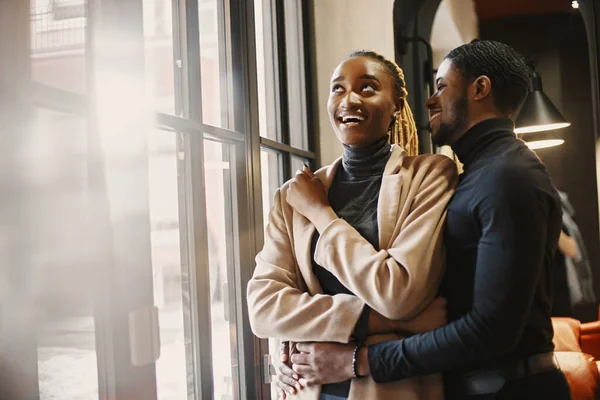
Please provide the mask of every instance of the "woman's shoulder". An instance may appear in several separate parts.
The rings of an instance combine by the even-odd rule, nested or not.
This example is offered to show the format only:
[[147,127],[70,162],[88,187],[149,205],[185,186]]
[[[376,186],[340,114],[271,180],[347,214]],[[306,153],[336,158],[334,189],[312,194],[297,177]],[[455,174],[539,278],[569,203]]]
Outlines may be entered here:
[[413,170],[416,169],[435,170],[439,169],[444,170],[451,170],[456,171],[457,169],[456,163],[450,158],[444,155],[438,154],[421,154],[423,155],[412,156],[408,156],[404,157],[403,162],[403,166],[404,168]]
[[434,166],[441,165],[456,165],[452,159],[447,156],[440,154],[423,154],[415,156],[407,156],[405,162],[412,164],[419,165],[430,165]]
[[422,154],[424,155],[410,156],[406,156],[403,161],[402,167],[400,171],[411,176],[413,180],[421,181],[439,178],[445,180],[454,181],[458,175],[458,171],[456,163],[450,158],[444,155],[434,154]]

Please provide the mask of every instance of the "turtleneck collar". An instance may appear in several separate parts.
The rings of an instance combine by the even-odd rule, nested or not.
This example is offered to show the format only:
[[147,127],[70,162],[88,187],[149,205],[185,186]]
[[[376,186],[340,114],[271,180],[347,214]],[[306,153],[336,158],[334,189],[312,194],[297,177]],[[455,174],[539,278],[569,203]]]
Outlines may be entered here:
[[451,146],[466,170],[482,155],[487,148],[497,141],[509,137],[516,138],[514,131],[514,125],[513,121],[507,118],[491,118],[478,123],[472,127],[455,143]]
[[391,152],[391,145],[389,142],[389,134],[374,143],[363,148],[354,148],[344,144],[344,153],[342,159],[342,165],[345,171],[351,176],[358,177],[364,177],[382,174],[386,163],[390,156]]

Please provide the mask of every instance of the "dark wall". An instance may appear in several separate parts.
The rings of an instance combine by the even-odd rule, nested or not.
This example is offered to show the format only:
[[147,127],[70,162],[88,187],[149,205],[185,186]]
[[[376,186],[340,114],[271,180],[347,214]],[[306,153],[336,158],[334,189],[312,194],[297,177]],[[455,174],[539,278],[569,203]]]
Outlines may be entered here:
[[[572,125],[560,132],[566,142],[562,146],[537,150],[538,155],[546,165],[558,189],[567,193],[577,213],[577,220],[586,244],[595,276],[597,297],[600,293],[600,247],[594,135],[587,40],[583,23],[580,14],[575,11],[567,14],[535,15],[480,21],[480,38],[485,39],[498,40],[510,45],[527,57],[536,57],[539,61],[537,68],[543,80],[544,91]],[[597,319],[597,307],[592,306],[575,310],[577,317],[584,320]]]

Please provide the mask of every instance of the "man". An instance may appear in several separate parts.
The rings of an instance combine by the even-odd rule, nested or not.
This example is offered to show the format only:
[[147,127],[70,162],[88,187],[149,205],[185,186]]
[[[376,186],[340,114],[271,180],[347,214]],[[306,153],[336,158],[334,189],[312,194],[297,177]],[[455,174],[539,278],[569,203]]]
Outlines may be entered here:
[[303,385],[327,383],[334,379],[371,375],[376,382],[382,383],[440,372],[445,373],[446,399],[478,398],[509,399],[570,399],[569,387],[554,360],[552,339],[553,333],[550,317],[552,280],[551,267],[561,228],[561,207],[559,197],[543,164],[513,132],[514,126],[511,119],[527,94],[530,85],[529,70],[521,56],[508,46],[497,42],[477,40],[452,50],[439,67],[436,80],[437,92],[427,101],[433,140],[437,145],[450,144],[464,166],[464,172],[449,208],[444,236],[447,252],[446,276],[442,288],[442,295],[447,298],[449,324],[441,328],[398,341],[382,343],[366,347],[328,343],[297,344],[297,349],[303,353],[291,355],[293,367]]

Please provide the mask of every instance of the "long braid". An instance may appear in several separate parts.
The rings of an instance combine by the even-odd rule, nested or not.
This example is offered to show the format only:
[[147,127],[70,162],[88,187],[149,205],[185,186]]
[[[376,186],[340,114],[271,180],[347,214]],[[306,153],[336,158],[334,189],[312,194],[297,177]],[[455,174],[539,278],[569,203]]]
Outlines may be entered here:
[[394,80],[394,94],[403,100],[403,106],[400,112],[390,123],[390,142],[398,145],[404,148],[410,156],[418,155],[418,135],[413,114],[407,101],[408,94],[403,71],[397,64],[377,52],[364,50],[359,50],[350,54],[346,59],[357,57],[367,57],[379,62],[383,65],[386,70]]

